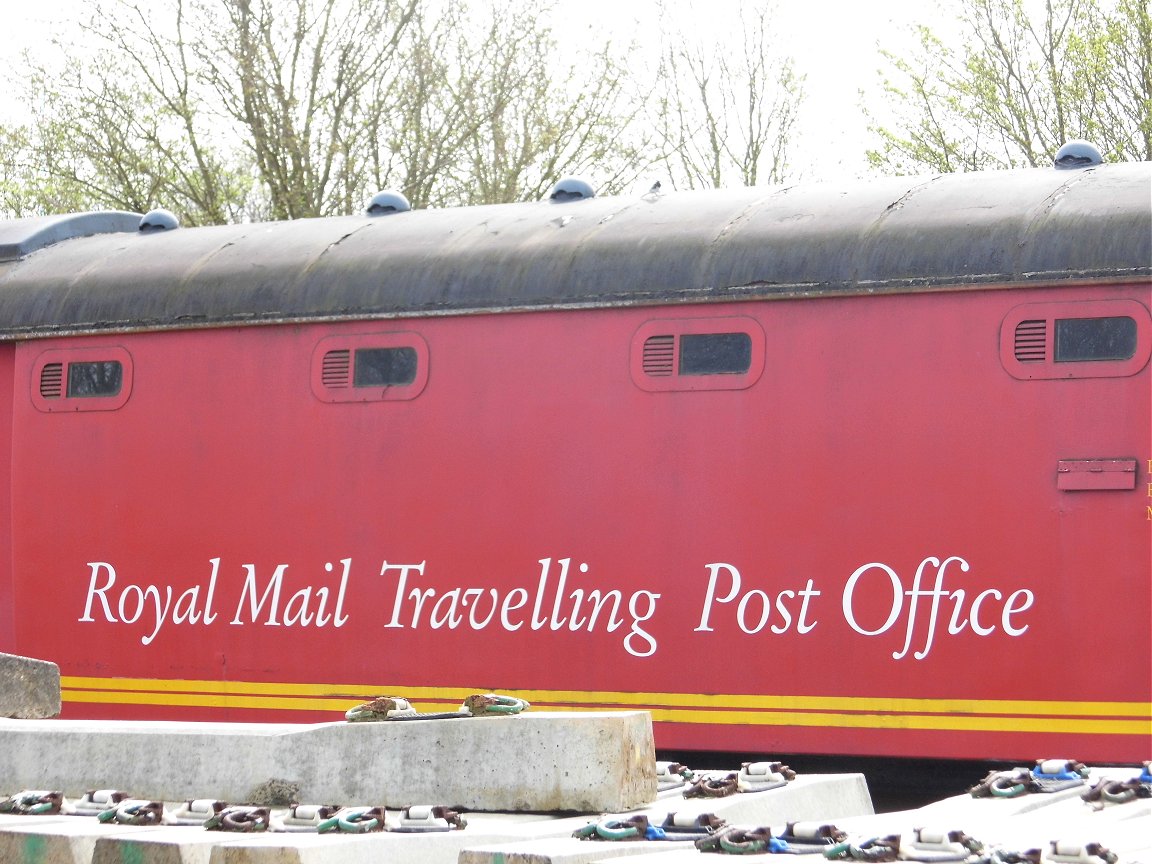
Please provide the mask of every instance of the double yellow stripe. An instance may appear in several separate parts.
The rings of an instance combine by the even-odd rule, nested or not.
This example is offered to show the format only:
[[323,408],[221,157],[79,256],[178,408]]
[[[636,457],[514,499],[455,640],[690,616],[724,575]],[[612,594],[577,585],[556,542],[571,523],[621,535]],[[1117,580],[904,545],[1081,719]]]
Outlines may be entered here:
[[[1152,736],[1152,703],[1096,701],[989,700],[729,694],[636,693],[612,691],[516,690],[515,694],[547,710],[582,711],[610,708],[636,708],[650,711],[654,721],[699,724],[1024,732],[1046,732]],[[227,682],[201,680],[104,678],[61,676],[63,702],[86,703],[341,712],[378,694],[398,694],[410,699],[419,710],[442,710],[457,707],[466,695],[488,688],[407,687],[390,685]]]

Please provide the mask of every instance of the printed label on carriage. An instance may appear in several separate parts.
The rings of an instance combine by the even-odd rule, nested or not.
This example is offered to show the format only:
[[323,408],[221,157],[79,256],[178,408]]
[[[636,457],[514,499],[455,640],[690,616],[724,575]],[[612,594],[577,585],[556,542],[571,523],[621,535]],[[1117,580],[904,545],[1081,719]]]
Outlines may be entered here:
[[[947,570],[953,568],[952,578],[971,569],[967,561],[955,556],[943,559],[925,557],[917,569],[908,589],[899,574],[885,563],[875,562],[858,567],[849,577],[840,595],[840,610],[844,621],[856,633],[871,638],[891,632],[905,632],[903,647],[892,653],[892,659],[903,659],[915,643],[921,647],[911,655],[918,661],[929,657],[939,626],[947,616],[946,634],[954,637],[969,628],[976,636],[989,636],[999,630],[1010,636],[1022,636],[1030,626],[1018,617],[1032,607],[1036,598],[1031,590],[1021,588],[1006,594],[993,587],[973,594],[961,587],[945,588]],[[799,603],[795,631],[804,634],[814,629],[819,621],[809,620],[810,602],[820,595],[810,579],[802,591],[781,591],[772,602],[768,593],[758,589],[744,591],[740,571],[728,563],[707,564],[709,575],[701,616],[696,631],[713,631],[713,618],[720,606],[731,607],[718,612],[731,617],[742,632],[756,635],[768,625],[773,633],[785,633],[792,625],[793,611]],[[881,621],[860,620],[865,616],[859,610],[864,596],[888,610]],[[931,588],[924,587],[925,578],[934,570],[934,583]]]
[[[662,593],[648,589],[626,591],[591,582],[590,565],[567,558],[539,558],[537,578],[522,585],[457,585],[445,590],[430,586],[431,568],[427,561],[399,563],[384,560],[374,575],[352,584],[353,559],[324,564],[325,582],[311,581],[292,590],[287,563],[260,572],[254,563],[241,564],[231,580],[222,575],[222,559],[213,557],[206,582],[179,590],[170,585],[124,583],[111,562],[89,562],[89,582],[80,622],[121,624],[140,628],[140,644],[151,645],[165,628],[216,625],[339,629],[351,620],[352,590],[385,592],[385,616],[366,625],[391,630],[454,630],[522,632],[618,633],[622,650],[636,658],[652,657],[659,649],[653,627]],[[718,561],[704,565],[692,633],[738,632],[751,636],[813,633],[824,616],[838,612],[844,625],[863,638],[902,633],[903,646],[890,654],[894,660],[927,658],[938,639],[969,633],[982,638],[998,633],[1017,638],[1030,629],[1024,615],[1036,602],[1032,590],[967,589],[956,584],[972,568],[962,557],[924,557],[909,583],[893,568],[879,561],[859,566],[837,590],[839,603],[829,602],[812,577],[786,588],[749,587],[737,565]],[[674,586],[677,591],[690,590],[691,582],[685,579]],[[224,609],[231,609],[232,617],[220,618]]]

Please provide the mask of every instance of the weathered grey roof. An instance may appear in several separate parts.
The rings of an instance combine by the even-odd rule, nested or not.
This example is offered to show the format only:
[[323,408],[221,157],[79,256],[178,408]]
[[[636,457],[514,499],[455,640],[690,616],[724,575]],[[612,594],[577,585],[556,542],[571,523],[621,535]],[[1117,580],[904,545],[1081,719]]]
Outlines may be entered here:
[[1148,277],[1152,272],[1152,163],[1130,163],[1067,171],[1048,169],[887,179],[848,185],[819,184],[492,206],[138,233],[134,214],[100,214],[0,223],[0,337],[83,331],[586,306],[895,291],[1106,277]]

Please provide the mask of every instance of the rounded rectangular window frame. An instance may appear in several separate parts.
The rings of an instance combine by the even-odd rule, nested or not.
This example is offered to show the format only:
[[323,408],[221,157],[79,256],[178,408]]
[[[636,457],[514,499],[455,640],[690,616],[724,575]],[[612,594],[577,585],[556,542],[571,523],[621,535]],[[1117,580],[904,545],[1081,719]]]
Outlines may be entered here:
[[[766,339],[763,329],[755,319],[743,316],[670,319],[654,319],[643,324],[633,335],[630,350],[630,371],[633,382],[640,389],[651,392],[742,390],[752,387],[762,375],[765,364]],[[720,371],[709,374],[684,371],[681,367],[681,336],[724,336],[729,334],[740,334],[747,337],[749,344],[749,367],[743,372]]]
[[[422,393],[427,383],[429,370],[429,351],[427,343],[418,333],[408,331],[331,336],[321,339],[314,348],[311,366],[311,389],[318,400],[331,403],[361,403],[413,400]],[[416,369],[410,379],[400,383],[368,386],[356,385],[356,355],[359,350],[374,351],[394,349],[415,353]]]
[[[134,372],[132,358],[125,348],[118,346],[102,346],[85,348],[51,349],[38,355],[32,365],[30,379],[30,395],[33,405],[40,411],[47,413],[67,413],[117,410],[127,403],[132,393]],[[121,372],[120,387],[116,393],[69,395],[70,367],[76,364],[119,363]]]
[[[1023,304],[1010,310],[1000,327],[1000,359],[1007,373],[1020,380],[1042,380],[1133,376],[1144,368],[1152,355],[1152,318],[1147,307],[1135,300],[1114,299],[1106,300]],[[1131,357],[1118,359],[1096,359],[1077,361],[1060,361],[1055,358],[1057,322],[1068,320],[1129,317],[1137,324],[1135,349]]]

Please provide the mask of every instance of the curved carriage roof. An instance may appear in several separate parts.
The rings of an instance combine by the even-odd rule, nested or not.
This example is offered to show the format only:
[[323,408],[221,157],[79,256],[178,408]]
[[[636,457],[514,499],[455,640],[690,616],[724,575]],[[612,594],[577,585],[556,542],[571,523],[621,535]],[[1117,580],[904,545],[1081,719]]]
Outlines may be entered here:
[[88,214],[0,223],[0,338],[92,331],[637,304],[908,291],[1105,278],[1147,278],[1152,272],[1152,163],[1131,163],[1068,171],[1050,169],[883,179],[850,185],[818,184],[491,206],[138,233],[136,214]]

